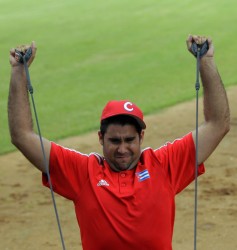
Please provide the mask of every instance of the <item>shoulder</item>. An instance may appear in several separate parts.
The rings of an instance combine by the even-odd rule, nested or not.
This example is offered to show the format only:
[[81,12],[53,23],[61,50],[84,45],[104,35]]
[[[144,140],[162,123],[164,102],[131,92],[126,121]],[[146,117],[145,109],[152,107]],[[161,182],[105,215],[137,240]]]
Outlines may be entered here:
[[75,149],[69,148],[58,144],[54,142],[51,142],[51,147],[50,158],[59,158],[66,159],[83,160],[87,161],[96,160],[100,165],[103,161],[103,157],[99,154],[95,152],[92,152],[88,154],[83,153]]
[[154,149],[150,147],[148,147],[142,150],[141,157],[141,159],[147,159],[156,158],[160,160],[160,161],[165,158],[172,154],[184,151],[192,151],[196,148],[195,147],[193,139],[192,134],[191,132],[180,138],[178,138],[172,141],[169,141],[164,144],[158,148]]
[[194,145],[193,137],[192,132],[190,132],[182,137],[174,139],[173,141],[169,141],[165,143],[165,144],[158,148],[153,151],[157,151],[156,152],[172,149],[173,150],[185,148],[191,146],[189,147],[193,147]]

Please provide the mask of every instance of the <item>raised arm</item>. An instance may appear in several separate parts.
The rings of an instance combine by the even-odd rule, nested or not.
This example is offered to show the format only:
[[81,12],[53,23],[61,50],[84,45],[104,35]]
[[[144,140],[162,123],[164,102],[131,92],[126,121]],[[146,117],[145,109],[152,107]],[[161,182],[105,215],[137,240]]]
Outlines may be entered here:
[[[205,37],[197,36],[189,36],[187,40],[187,47],[191,53],[191,45],[194,40],[197,44],[201,44],[207,40],[209,45],[209,48],[205,56],[200,59],[200,73],[203,87],[204,101],[204,116],[205,120],[203,124],[199,126],[198,131],[198,162],[199,164],[205,161],[215,149],[220,142],[229,130],[230,128],[230,117],[229,106],[227,96],[220,76],[214,61],[214,49],[213,44],[211,39],[206,39]],[[196,131],[192,132],[195,145],[196,143]]]
[[[33,124],[31,111],[28,93],[26,76],[23,64],[19,63],[15,54],[15,49],[11,49],[10,52],[11,76],[10,83],[8,103],[8,113],[9,127],[11,138],[12,143],[19,149],[30,162],[37,167],[40,171],[45,172],[45,165],[40,143],[39,136],[34,132],[33,128]],[[43,138],[43,141],[47,162],[49,158],[51,143],[47,140]],[[32,51],[32,55],[28,63],[28,67],[33,62],[36,52],[36,47],[33,41],[31,45]],[[30,47],[28,46],[26,49]]]

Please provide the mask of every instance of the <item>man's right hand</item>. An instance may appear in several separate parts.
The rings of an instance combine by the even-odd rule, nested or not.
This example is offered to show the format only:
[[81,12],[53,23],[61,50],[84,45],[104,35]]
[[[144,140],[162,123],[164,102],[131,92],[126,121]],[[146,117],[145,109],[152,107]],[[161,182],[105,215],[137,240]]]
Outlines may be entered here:
[[[32,51],[32,54],[30,58],[27,63],[28,67],[30,66],[33,61],[35,57],[37,48],[34,41],[33,43],[32,41],[31,45],[22,45],[17,48],[24,53],[31,47]],[[9,58],[11,66],[14,67],[22,65],[19,61],[15,51],[15,48],[12,48],[10,51],[10,60]]]

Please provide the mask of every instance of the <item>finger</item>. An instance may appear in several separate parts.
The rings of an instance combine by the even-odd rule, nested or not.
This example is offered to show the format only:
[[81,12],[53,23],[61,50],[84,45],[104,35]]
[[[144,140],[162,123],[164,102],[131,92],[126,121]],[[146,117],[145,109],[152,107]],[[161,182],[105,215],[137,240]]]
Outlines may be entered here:
[[198,44],[199,38],[199,36],[197,35],[193,35],[192,38],[192,42],[194,42]]
[[209,47],[212,47],[213,45],[212,40],[209,36],[207,39],[207,40]]
[[12,48],[10,50],[10,55],[14,56],[13,55],[15,54],[15,50],[16,49]]
[[189,50],[190,48],[192,43],[193,37],[192,35],[189,35],[186,41],[187,47]]
[[32,54],[27,63],[29,67],[30,63],[31,64],[35,57],[37,49],[35,41],[32,41],[31,46],[30,45],[32,52]]
[[28,45],[18,45],[20,46],[16,46],[16,50],[24,54],[29,47]]
[[10,51],[10,55],[9,60],[11,65],[15,65],[17,63],[18,65],[20,58],[16,55],[15,50],[15,48],[11,48]]
[[209,51],[212,51],[210,52],[213,56],[214,52],[214,46],[211,38],[209,38],[211,37],[207,38],[208,45],[209,47]]
[[32,50],[32,54],[35,54],[37,49],[35,41],[32,41],[31,46]]
[[201,44],[205,43],[207,40],[208,39],[204,36],[202,36],[200,40],[201,40]]
[[189,34],[187,40],[185,41],[189,42],[192,42],[193,38],[193,35]]

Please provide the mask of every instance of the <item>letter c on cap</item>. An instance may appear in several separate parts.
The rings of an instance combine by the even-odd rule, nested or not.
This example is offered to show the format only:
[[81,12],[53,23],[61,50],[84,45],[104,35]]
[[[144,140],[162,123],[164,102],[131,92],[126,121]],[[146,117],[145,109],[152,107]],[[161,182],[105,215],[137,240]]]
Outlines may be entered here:
[[126,102],[124,105],[124,109],[130,112],[133,111],[133,107],[129,107],[131,108],[127,107],[130,106],[134,105],[130,102]]

